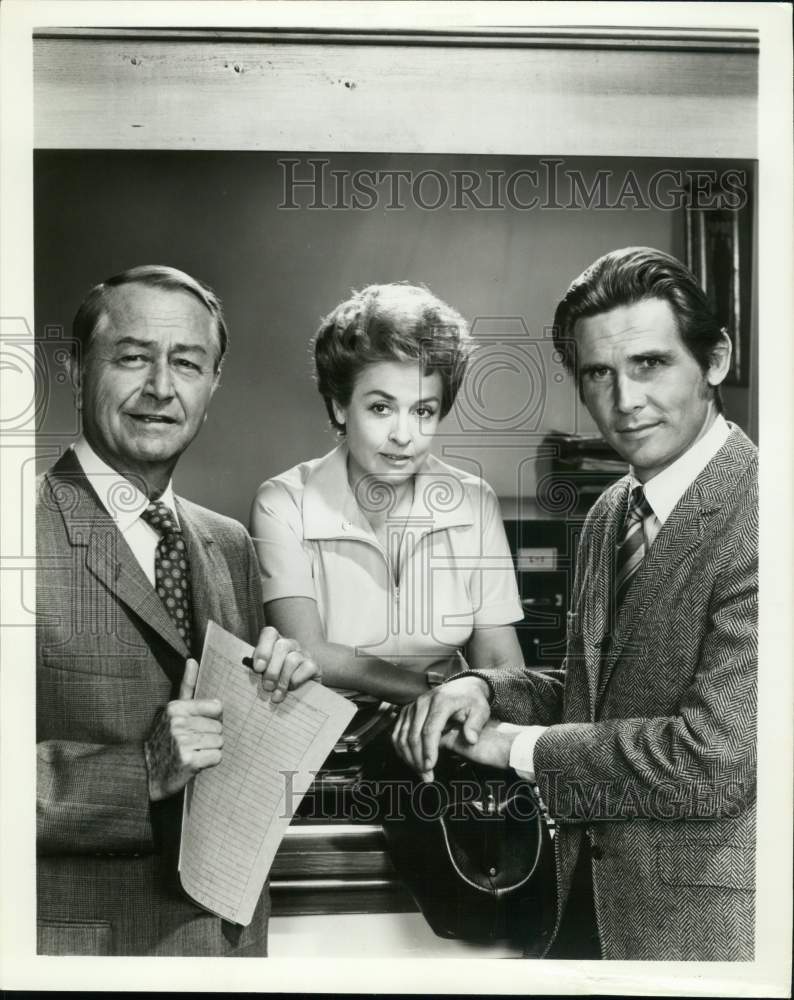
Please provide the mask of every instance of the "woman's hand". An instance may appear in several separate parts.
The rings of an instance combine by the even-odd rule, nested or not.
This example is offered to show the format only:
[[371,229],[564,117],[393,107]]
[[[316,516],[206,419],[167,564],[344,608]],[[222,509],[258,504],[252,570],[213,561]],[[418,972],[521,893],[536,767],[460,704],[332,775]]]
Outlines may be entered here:
[[383,700],[400,704],[412,701],[427,690],[427,685],[423,674],[412,671],[374,656],[363,655],[354,648],[326,640],[316,601],[305,597],[278,598],[265,604],[265,618],[283,635],[293,636],[309,657],[321,665],[323,681],[327,686],[374,695]]
[[321,667],[308,655],[304,652],[295,640],[281,636],[277,630],[271,626],[267,626],[261,632],[252,657],[252,666],[255,671],[263,674],[263,688],[267,691],[272,691],[271,701],[280,702],[285,697],[287,690],[292,690],[309,680],[322,681]]

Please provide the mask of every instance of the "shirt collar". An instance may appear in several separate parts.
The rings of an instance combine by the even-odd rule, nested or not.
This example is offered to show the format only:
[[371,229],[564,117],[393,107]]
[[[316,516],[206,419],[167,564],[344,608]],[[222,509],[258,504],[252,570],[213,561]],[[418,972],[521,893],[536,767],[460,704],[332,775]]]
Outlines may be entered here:
[[[302,501],[304,537],[310,539],[351,537],[372,537],[372,529],[356,501],[347,476],[347,445],[343,443],[318,461],[307,478]],[[422,469],[415,477],[414,499],[410,516],[417,521],[418,534],[449,527],[474,524],[471,503],[459,475],[434,456],[429,455]]]
[[[710,429],[673,463],[644,484],[644,493],[656,517],[663,524],[688,488],[725,443],[731,432],[731,427],[721,414],[718,414]],[[631,489],[639,483],[631,470]]]
[[[87,479],[103,505],[123,534],[137,521],[149,502],[147,496],[130,480],[126,478],[100,458],[82,435],[72,447]],[[171,480],[159,498],[171,511],[179,524]]]

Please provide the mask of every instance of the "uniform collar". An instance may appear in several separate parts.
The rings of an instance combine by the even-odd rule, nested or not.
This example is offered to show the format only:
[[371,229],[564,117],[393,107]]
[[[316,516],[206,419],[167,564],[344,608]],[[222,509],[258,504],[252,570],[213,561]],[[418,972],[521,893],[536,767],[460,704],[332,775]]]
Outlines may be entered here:
[[[673,463],[644,484],[644,493],[656,517],[663,524],[689,487],[727,441],[733,427],[719,413],[714,422],[707,432]],[[637,485],[638,481],[632,473],[629,480],[631,488]]]
[[[373,533],[351,490],[347,475],[347,445],[343,443],[315,464],[307,479],[302,500],[304,536],[307,540],[314,539],[365,537],[372,541]],[[474,524],[471,502],[459,475],[449,466],[430,455],[415,478],[414,499],[409,518],[415,521],[418,534],[451,527]]]
[[[82,435],[72,446],[75,455],[88,481],[105,509],[123,534],[137,521],[149,502],[147,496],[130,480],[126,478],[100,458]],[[159,498],[171,511],[179,524],[179,522],[171,480]]]

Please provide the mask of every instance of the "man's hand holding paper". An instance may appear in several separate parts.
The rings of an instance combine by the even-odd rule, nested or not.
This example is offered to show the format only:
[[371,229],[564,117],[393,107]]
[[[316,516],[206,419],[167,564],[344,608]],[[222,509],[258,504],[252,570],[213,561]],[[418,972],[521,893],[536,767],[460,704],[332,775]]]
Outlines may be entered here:
[[[196,773],[220,763],[223,743],[222,702],[217,698],[195,700],[194,696],[199,667],[198,661],[187,659],[178,698],[168,703],[159,714],[144,748],[149,780],[150,800],[157,801],[178,793]],[[271,626],[262,630],[252,657],[246,659],[254,671],[263,675],[262,686],[265,691],[272,691],[271,699],[275,702],[282,701],[288,690],[293,690],[310,679],[320,680],[320,671],[316,663],[303,652],[295,641],[282,636]]]
[[198,670],[198,662],[188,658],[177,701],[170,701],[158,715],[149,738],[143,745],[148,773],[150,800],[157,801],[178,793],[197,772],[220,763],[223,742],[222,721],[222,704],[218,699],[194,700],[194,693]]
[[297,804],[355,712],[355,705],[319,684],[305,681],[290,691],[300,664],[291,669],[279,700],[264,690],[261,676],[245,664],[255,662],[257,652],[212,622],[208,627],[195,693],[197,700],[217,698],[223,703],[223,752],[219,765],[202,770],[187,787],[180,856],[180,876],[184,890],[199,904],[234,923],[246,925],[251,919],[276,852]]

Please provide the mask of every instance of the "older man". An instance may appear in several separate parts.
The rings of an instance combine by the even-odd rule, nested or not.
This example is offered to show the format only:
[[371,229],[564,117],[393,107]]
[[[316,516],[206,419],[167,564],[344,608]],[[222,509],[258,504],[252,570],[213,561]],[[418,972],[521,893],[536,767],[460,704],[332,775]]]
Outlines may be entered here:
[[581,535],[569,615],[567,655],[559,681],[521,670],[462,674],[404,710],[394,736],[399,752],[430,778],[440,744],[534,780],[557,828],[558,917],[549,957],[680,960],[751,960],[754,944],[757,580],[757,451],[743,433],[723,419],[719,388],[729,369],[731,347],[690,272],[671,256],[648,248],[626,248],[601,257],[573,282],[555,312],[555,340],[603,437],[631,464],[631,474],[606,490],[591,510]]
[[181,892],[177,871],[182,791],[193,775],[220,762],[223,741],[222,702],[193,699],[198,656],[209,619],[258,647],[254,667],[277,677],[273,698],[318,673],[293,643],[262,627],[262,605],[256,556],[242,525],[175,496],[170,479],[179,457],[200,431],[217,384],[228,336],[219,301],[211,291],[188,275],[168,267],[143,265],[116,276],[93,288],[75,316],[73,377],[84,434],[39,481],[37,506],[38,930],[40,954],[145,955],[266,955],[268,900],[265,891],[249,927],[228,924],[195,905]]

